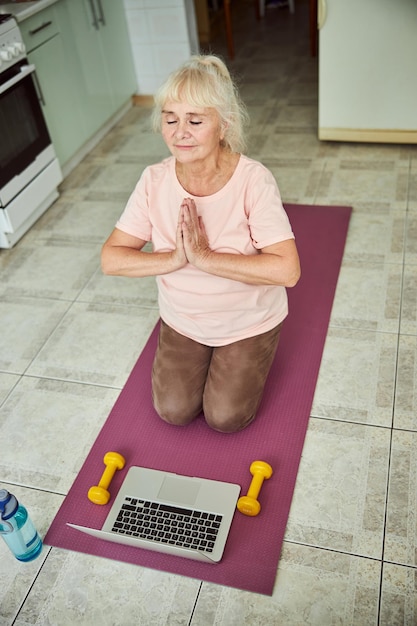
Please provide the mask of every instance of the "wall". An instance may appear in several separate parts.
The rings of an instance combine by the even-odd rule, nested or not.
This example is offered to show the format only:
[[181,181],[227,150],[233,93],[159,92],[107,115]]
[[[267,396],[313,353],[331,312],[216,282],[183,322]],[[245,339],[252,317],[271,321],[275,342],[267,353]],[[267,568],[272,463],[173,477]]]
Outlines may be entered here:
[[198,52],[198,40],[193,0],[124,0],[137,80],[137,95],[152,95],[169,74],[190,57],[190,55]]

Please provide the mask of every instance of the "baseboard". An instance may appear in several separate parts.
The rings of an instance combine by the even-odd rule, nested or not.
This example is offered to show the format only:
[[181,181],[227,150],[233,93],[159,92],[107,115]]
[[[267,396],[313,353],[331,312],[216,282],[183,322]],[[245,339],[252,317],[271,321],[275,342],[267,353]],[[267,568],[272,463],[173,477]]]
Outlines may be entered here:
[[355,129],[333,128],[326,128],[320,127],[318,133],[318,138],[321,140],[372,143],[387,143],[410,144],[417,144],[417,130],[399,130],[377,129]]
[[137,94],[132,97],[133,105],[136,106],[142,106],[146,107],[153,106],[154,102],[154,98],[153,95],[145,95]]

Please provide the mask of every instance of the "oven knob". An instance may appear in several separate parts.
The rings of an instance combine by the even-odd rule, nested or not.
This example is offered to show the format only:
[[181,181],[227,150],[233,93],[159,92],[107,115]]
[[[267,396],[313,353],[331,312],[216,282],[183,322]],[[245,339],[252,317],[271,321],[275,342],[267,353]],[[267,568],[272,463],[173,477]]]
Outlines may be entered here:
[[0,50],[0,59],[6,61],[11,61],[13,56],[11,50],[7,48],[8,49],[4,49]]
[[19,56],[19,51],[15,43],[12,43],[8,48],[13,58]]
[[14,56],[18,56],[20,54],[24,53],[26,49],[24,43],[22,42],[14,42],[14,44],[12,45]]

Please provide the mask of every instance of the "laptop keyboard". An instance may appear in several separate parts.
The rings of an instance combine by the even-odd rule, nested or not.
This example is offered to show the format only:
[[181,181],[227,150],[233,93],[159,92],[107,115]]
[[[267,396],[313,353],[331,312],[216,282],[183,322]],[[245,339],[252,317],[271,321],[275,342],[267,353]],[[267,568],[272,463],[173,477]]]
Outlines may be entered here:
[[130,497],[126,497],[113,526],[112,532],[148,540],[153,542],[187,548],[212,553],[222,518],[221,515],[153,502]]

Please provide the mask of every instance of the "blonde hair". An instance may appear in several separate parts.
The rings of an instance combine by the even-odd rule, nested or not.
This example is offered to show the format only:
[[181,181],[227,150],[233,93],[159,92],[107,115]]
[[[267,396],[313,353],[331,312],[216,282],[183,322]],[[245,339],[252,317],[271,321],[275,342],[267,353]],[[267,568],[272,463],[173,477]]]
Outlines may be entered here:
[[214,55],[194,55],[165,81],[154,96],[155,105],[152,116],[152,125],[155,132],[160,132],[162,111],[168,101],[179,102],[184,100],[193,106],[201,108],[214,108],[218,113],[224,133],[223,146],[234,152],[243,152],[246,144],[244,133],[244,127],[248,120],[246,108],[240,97],[236,86],[225,63],[218,57]]

